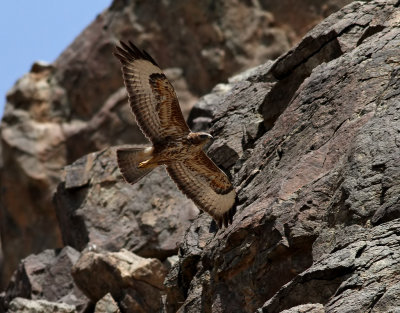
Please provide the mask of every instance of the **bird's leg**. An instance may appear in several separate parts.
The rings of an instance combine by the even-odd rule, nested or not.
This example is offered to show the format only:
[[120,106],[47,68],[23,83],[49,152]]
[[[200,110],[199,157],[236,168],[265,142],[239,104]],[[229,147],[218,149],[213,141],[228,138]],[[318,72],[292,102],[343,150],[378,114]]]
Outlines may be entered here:
[[155,167],[162,164],[160,162],[160,157],[156,155],[146,160],[139,163],[138,168],[148,168]]
[[166,162],[163,162],[164,159],[162,154],[151,154],[150,158],[141,162],[138,164],[138,168],[147,168],[156,167],[165,163]]

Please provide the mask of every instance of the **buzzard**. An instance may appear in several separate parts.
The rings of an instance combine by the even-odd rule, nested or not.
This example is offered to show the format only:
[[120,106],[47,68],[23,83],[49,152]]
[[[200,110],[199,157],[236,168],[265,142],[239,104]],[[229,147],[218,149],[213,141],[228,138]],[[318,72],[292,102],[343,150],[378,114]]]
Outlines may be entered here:
[[212,135],[202,132],[191,132],[183,116],[173,87],[152,57],[144,51],[140,50],[132,43],[127,44],[121,41],[114,54],[121,61],[124,82],[128,92],[130,105],[140,129],[153,145],[146,148],[122,148],[117,150],[117,159],[120,170],[124,178],[128,183],[133,184],[159,165],[165,165],[169,175],[183,193],[192,200],[199,208],[212,216],[220,228],[231,223],[235,210],[236,193],[228,178],[206,154],[203,150],[204,146],[212,139]]

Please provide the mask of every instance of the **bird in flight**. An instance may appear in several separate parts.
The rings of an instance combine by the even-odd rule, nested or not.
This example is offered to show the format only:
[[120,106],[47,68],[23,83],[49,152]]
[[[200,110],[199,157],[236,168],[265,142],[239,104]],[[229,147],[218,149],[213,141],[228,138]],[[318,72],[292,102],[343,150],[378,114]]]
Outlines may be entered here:
[[173,87],[153,58],[146,52],[139,49],[132,43],[125,43],[121,41],[114,54],[120,61],[125,85],[128,93],[130,106],[136,118],[137,123],[144,134],[152,143],[152,147],[142,148],[121,148],[117,150],[117,157],[118,165],[123,177],[128,183],[133,184],[158,166],[165,165],[169,175],[181,191],[201,209],[211,215],[220,228],[231,223],[236,210],[236,192],[228,177],[206,154],[203,150],[204,146],[213,138],[210,134],[202,132],[191,132],[183,116]]

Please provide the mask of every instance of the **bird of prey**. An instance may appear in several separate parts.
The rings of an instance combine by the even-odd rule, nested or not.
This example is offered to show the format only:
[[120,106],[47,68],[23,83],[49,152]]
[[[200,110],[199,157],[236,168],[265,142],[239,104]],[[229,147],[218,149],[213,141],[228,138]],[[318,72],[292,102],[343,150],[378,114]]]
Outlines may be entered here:
[[181,191],[201,209],[211,215],[220,228],[231,223],[236,209],[236,191],[226,175],[206,154],[203,150],[204,146],[212,139],[212,135],[202,132],[191,132],[183,116],[173,87],[153,58],[146,52],[139,49],[132,43],[125,43],[121,41],[114,54],[120,61],[125,85],[129,96],[129,102],[136,119],[138,125],[144,134],[152,143],[152,147],[142,148],[121,148],[117,150],[117,162],[123,177],[128,183],[133,184],[159,165],[165,165],[169,175]]

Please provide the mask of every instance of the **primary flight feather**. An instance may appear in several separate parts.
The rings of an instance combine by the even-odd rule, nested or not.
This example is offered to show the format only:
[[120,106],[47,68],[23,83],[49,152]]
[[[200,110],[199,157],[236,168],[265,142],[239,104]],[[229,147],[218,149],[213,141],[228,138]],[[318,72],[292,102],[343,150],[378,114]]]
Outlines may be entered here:
[[139,50],[134,44],[121,42],[121,47],[117,46],[114,54],[121,62],[124,82],[129,96],[129,102],[138,124],[145,136],[152,142],[153,146],[141,149],[137,148],[123,148],[117,150],[117,157],[118,165],[123,176],[127,182],[133,184],[159,165],[165,165],[168,173],[180,190],[196,204],[199,208],[212,216],[219,226],[228,226],[232,221],[235,210],[236,193],[226,174],[209,158],[203,150],[204,146],[212,139],[211,135],[201,132],[191,132],[183,116],[173,87],[152,57],[144,51]]

